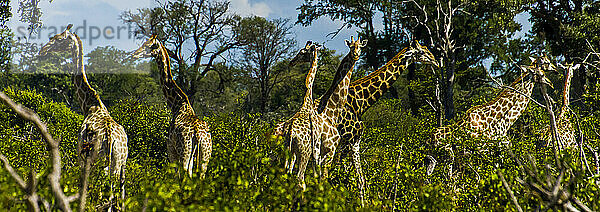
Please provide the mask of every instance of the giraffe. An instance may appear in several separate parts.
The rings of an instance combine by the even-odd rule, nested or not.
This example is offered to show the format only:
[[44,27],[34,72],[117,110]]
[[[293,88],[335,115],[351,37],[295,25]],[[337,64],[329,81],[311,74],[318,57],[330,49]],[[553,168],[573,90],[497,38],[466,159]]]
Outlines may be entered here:
[[526,71],[509,86],[501,90],[498,96],[487,103],[470,108],[460,120],[450,127],[441,127],[437,129],[433,136],[436,143],[451,136],[456,129],[463,129],[472,137],[481,137],[487,139],[498,139],[506,136],[508,130],[521,114],[528,105],[535,83],[543,83],[552,86],[550,81],[545,75],[544,70],[553,70],[554,66],[550,62],[548,58],[544,56],[533,59],[532,65],[519,67]]
[[[360,57],[362,48],[366,46],[368,40],[354,40],[352,36],[350,41],[345,40],[346,45],[351,49],[346,56],[341,60],[330,88],[326,92],[319,100],[315,102],[315,107],[317,108],[316,127],[318,137],[314,146],[314,157],[318,167],[324,162],[323,177],[328,176],[328,169],[331,164],[337,146],[341,137],[337,128],[342,110],[347,101],[348,91],[353,68],[356,62]],[[320,158],[320,154],[324,154],[324,161]]]
[[[419,44],[418,41],[414,41],[411,46],[405,48],[396,55],[382,67],[368,75],[350,83],[346,102],[338,115],[338,123],[337,127],[340,136],[339,143],[329,143],[326,152],[332,152],[320,160],[326,163],[325,167],[328,167],[331,162],[336,150],[344,146],[351,146],[353,163],[357,174],[358,182],[358,186],[360,191],[361,203],[364,203],[364,191],[365,179],[362,171],[360,159],[360,139],[364,127],[361,118],[362,114],[380,98],[390,87],[406,68],[410,64],[420,62],[437,66],[437,63],[432,53],[426,47]],[[326,168],[323,175],[327,174]]]
[[[572,65],[574,64],[568,64],[563,67],[565,71],[563,91],[561,96],[562,98],[562,106],[557,117],[556,123],[557,125],[557,133],[559,140],[557,147],[561,149],[572,147],[576,144],[574,128],[573,127],[569,115],[570,108],[569,107],[570,102],[569,97],[569,93],[573,71],[579,68],[580,64]],[[552,145],[551,126],[547,126],[544,131],[542,139],[546,142],[546,146]]]
[[[72,72],[74,85],[76,86],[76,95],[80,104],[80,107],[85,117],[80,130],[77,148],[80,164],[84,170],[82,186],[87,187],[87,179],[89,175],[89,168],[93,162],[101,152],[105,154],[108,152],[109,162],[109,171],[110,175],[109,179],[118,175],[121,185],[121,199],[124,200],[125,191],[124,190],[124,167],[128,156],[127,137],[126,133],[123,127],[114,121],[95,90],[90,85],[87,79],[83,63],[82,42],[76,34],[69,32],[73,24],[69,24],[65,31],[52,37],[41,49],[39,55],[44,56],[52,52],[66,52],[70,51],[72,55],[72,62],[75,66]],[[87,194],[83,192],[88,189],[81,189],[80,198],[85,199]],[[113,180],[110,180],[111,200],[112,202]],[[80,209],[84,208],[86,204],[81,204]]]
[[155,34],[145,42],[132,55],[133,58],[144,58],[153,57],[159,67],[160,73],[160,83],[167,103],[167,107],[171,110],[172,116],[170,121],[169,138],[167,145],[168,156],[170,161],[180,163],[187,172],[190,177],[192,177],[193,166],[194,160],[200,160],[200,179],[204,178],[211,155],[212,151],[212,141],[209,126],[208,124],[196,116],[187,96],[180,88],[173,79],[171,71],[170,62],[167,50],[159,40]]
[[318,51],[321,46],[311,41],[307,41],[306,45],[298,53],[290,62],[289,66],[293,66],[300,63],[307,62],[311,63],[305,82],[307,90],[304,97],[303,103],[299,111],[290,119],[279,126],[279,128],[283,128],[284,136],[289,145],[289,149],[292,155],[289,163],[286,162],[286,168],[288,168],[288,172],[291,173],[296,162],[296,159],[299,158],[298,171],[297,176],[300,186],[303,191],[306,187],[304,181],[304,173],[309,160],[316,137],[314,136],[315,128],[315,109],[313,101],[312,89],[318,65]]

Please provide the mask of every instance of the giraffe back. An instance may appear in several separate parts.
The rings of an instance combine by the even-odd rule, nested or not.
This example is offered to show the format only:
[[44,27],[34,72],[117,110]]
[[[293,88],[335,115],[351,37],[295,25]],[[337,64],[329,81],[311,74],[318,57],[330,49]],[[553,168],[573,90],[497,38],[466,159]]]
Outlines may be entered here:
[[109,164],[112,174],[119,174],[126,161],[128,155],[127,136],[123,127],[114,121],[106,109],[95,106],[91,106],[89,115],[83,121],[80,131],[78,146],[79,157],[82,159],[91,155],[94,158],[100,155],[107,155],[109,158],[110,164]]

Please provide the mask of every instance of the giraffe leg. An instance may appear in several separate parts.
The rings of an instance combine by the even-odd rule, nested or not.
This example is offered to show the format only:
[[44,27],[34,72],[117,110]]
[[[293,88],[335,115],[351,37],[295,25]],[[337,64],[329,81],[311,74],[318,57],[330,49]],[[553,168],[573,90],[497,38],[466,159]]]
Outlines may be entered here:
[[[299,169],[298,174],[297,176],[301,187],[303,191],[307,188],[306,187],[304,179],[304,175],[310,156],[310,154],[311,150],[307,147],[308,148],[303,148],[303,150],[300,159]],[[306,145],[309,146],[311,145]]]
[[[318,134],[313,134],[312,145],[313,152],[312,153],[315,160],[315,168],[318,169],[320,168],[321,164],[320,158],[321,150],[321,141],[322,141],[320,133],[316,133]],[[320,132],[321,130],[322,129],[317,129],[316,132]]]
[[124,172],[125,172],[123,168],[121,168],[119,179],[120,179],[121,196],[120,200],[121,202],[121,211],[124,210],[125,206],[125,176]]
[[192,128],[187,128],[184,130],[183,141],[183,160],[181,161],[183,166],[184,171],[185,171],[190,178],[192,178],[193,171],[194,155],[197,150],[198,152],[199,139],[201,138],[197,136],[196,131]]
[[318,136],[314,136],[313,141],[312,148],[313,146],[313,151],[312,153],[315,160],[314,159],[313,172],[315,177],[317,177],[322,176],[321,169],[321,163],[320,158],[321,148],[320,150],[321,144],[321,139],[319,138],[320,136],[316,135]]
[[125,139],[124,143],[122,147],[120,160],[118,160],[122,162],[119,165],[119,175],[121,191],[121,200],[120,198],[121,204],[121,210],[125,210],[125,171],[126,163],[128,155],[128,148],[126,144],[127,140],[126,136]]
[[186,163],[184,164],[184,168],[188,174],[189,177],[192,178],[194,161],[194,155],[197,150],[198,152],[198,145],[197,145],[193,147],[193,150],[186,154]]
[[200,177],[202,180],[205,176],[205,172],[206,174],[208,164],[211,157],[212,151],[212,144],[210,138],[209,136],[209,138],[205,138],[202,147],[202,161],[201,168]]
[[289,148],[291,156],[290,157],[289,161],[286,161],[286,164],[290,165],[288,166],[290,167],[285,167],[288,169],[288,173],[293,173],[293,169],[296,163],[296,159],[299,158],[300,158],[300,153],[299,149],[297,145],[299,145],[297,140],[296,137],[291,137],[290,140],[290,148]]
[[110,172],[109,176],[108,174],[110,187],[109,200],[109,210],[107,211],[111,211],[112,208],[114,203],[114,192],[113,194],[114,188],[114,181],[112,172]]
[[359,180],[358,184],[360,192],[361,204],[364,208],[364,188],[365,180],[362,171],[360,159],[360,136],[357,136],[355,141],[352,145],[353,160],[357,175],[358,180]]
[[298,152],[294,152],[290,161],[290,167],[289,165],[288,173],[293,173],[293,169],[296,163],[297,158],[301,158],[300,157]]
[[285,167],[286,170],[290,169],[288,172],[291,172],[291,168],[289,167],[291,167],[293,163],[290,162],[294,159],[295,159],[295,156],[293,150],[292,152],[291,140],[291,138],[289,143],[290,143],[288,147],[288,151],[286,156]]
[[113,204],[114,198],[114,174],[116,166],[117,161],[115,160],[116,154],[114,150],[116,149],[115,142],[111,139],[113,139],[111,135],[106,136],[108,137],[109,145],[108,143],[109,152],[108,156],[109,160],[108,165],[108,170],[107,174],[109,181],[110,188],[109,197],[109,210],[107,211],[112,211]]
[[334,145],[335,147],[334,143],[330,142],[326,142],[328,143],[324,143],[323,152],[324,150],[324,155],[322,159],[322,167],[323,173],[321,177],[322,179],[326,179],[328,177],[328,173],[334,158],[336,150],[335,151]]

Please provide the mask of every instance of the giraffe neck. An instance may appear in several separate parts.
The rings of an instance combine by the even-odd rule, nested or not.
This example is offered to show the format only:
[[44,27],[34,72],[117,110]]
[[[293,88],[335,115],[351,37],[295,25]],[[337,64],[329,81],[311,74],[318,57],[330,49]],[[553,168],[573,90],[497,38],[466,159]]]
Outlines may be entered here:
[[187,96],[176,83],[173,79],[171,71],[171,66],[168,54],[166,48],[159,42],[159,50],[158,54],[153,55],[156,62],[160,71],[160,83],[162,90],[167,102],[167,106],[173,111],[180,110],[183,105],[190,105],[189,101]]
[[106,109],[103,103],[97,94],[97,93],[90,85],[88,81],[83,63],[82,43],[78,35],[72,34],[71,38],[74,42],[74,47],[72,51],[73,61],[75,68],[72,72],[73,83],[76,87],[76,94],[78,99],[80,103],[80,107],[84,115],[87,116],[89,112],[90,107],[97,106],[103,109]]
[[342,60],[336,72],[336,74],[330,87],[327,91],[323,96],[320,101],[317,112],[320,113],[324,113],[331,117],[337,117],[341,109],[345,104],[347,100],[348,92],[348,87],[350,84],[350,80],[356,59],[351,55],[352,49]]
[[397,79],[406,67],[411,63],[410,58],[404,55],[408,48],[406,48],[401,51],[389,61],[385,65],[369,75],[355,81],[349,85],[347,101],[349,105],[354,111],[359,117],[382,96]]
[[569,93],[573,71],[571,68],[567,68],[567,71],[565,76],[564,87],[562,94],[562,98],[563,104],[559,113],[558,118],[559,120],[563,118],[568,111],[568,109],[570,102],[569,97],[570,99]]
[[313,107],[313,102],[312,91],[314,79],[315,79],[318,66],[318,60],[317,51],[313,51],[313,59],[308,73],[306,79],[305,84],[307,91],[306,91],[303,103],[303,107]]

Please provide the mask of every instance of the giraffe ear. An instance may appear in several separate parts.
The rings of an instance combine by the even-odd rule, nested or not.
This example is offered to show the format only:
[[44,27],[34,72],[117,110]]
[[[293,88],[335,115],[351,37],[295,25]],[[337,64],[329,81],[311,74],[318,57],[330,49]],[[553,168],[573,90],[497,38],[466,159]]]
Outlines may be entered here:
[[368,40],[366,38],[364,41],[363,39],[360,45],[360,47],[365,47],[367,44]]
[[66,31],[70,31],[71,27],[72,29],[73,24],[69,23],[67,27],[66,26]]

